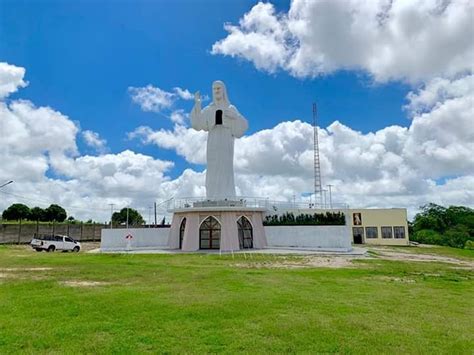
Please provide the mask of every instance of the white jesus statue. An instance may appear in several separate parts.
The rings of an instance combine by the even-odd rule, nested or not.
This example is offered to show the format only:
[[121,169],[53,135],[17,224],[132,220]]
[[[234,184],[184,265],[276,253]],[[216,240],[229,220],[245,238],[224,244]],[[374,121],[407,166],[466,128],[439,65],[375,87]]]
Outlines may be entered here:
[[207,149],[206,195],[208,199],[217,200],[235,198],[236,194],[235,189],[233,164],[234,148],[234,138],[238,138],[242,137],[248,127],[247,121],[238,111],[235,106],[231,105],[228,98],[225,85],[222,81],[215,81],[212,86],[213,102],[201,111],[201,100],[199,91],[195,93],[195,104],[191,113],[191,123],[193,128],[197,130],[203,130],[208,132]]

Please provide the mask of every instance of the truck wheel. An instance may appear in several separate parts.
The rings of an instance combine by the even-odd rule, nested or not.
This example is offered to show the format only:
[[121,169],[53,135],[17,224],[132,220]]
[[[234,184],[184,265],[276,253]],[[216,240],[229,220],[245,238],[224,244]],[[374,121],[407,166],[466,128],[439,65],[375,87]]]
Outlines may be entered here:
[[54,252],[55,251],[55,247],[56,246],[52,245],[48,247],[47,252]]
[[73,248],[73,252],[77,252],[76,253],[80,251],[80,247],[77,246]]
[[42,249],[38,248],[34,249],[38,252],[42,252]]

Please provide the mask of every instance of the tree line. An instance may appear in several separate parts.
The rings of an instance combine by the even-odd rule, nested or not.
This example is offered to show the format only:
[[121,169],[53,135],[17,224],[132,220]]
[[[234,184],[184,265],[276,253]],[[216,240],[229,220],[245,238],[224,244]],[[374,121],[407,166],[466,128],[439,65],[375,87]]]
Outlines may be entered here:
[[291,212],[280,215],[269,215],[265,217],[263,224],[268,226],[283,225],[345,225],[345,217],[344,213],[340,212],[328,212],[324,213],[304,214],[295,215]]
[[[36,207],[30,208],[26,205],[19,203],[13,204],[3,211],[2,215],[2,219],[11,221],[24,220],[47,222],[63,222],[67,219],[67,214],[66,210],[62,207],[56,204],[52,204],[48,207],[43,209],[44,208]],[[70,217],[70,220],[74,220],[74,217]]]
[[[112,215],[112,220],[113,224],[118,225],[123,225],[128,223],[129,226],[136,226],[145,224],[145,221],[141,214],[136,210],[132,208],[123,208],[118,212],[114,212]],[[166,225],[166,219],[164,216],[161,221],[160,225]]]
[[453,206],[445,207],[432,203],[420,207],[421,212],[415,215],[413,222],[409,224],[410,226],[410,240],[425,244],[433,244],[461,248],[474,249],[474,209],[463,206]]
[[[58,222],[60,223],[66,221],[73,223],[80,222],[72,216],[68,216],[67,212],[61,205],[53,204],[46,208],[35,207],[31,208],[24,204],[18,203],[13,204],[3,211],[2,216],[2,220],[13,221],[18,221],[22,220],[44,222]],[[141,214],[136,210],[132,208],[123,208],[118,212],[113,213],[112,218],[112,222],[117,225],[126,224],[127,220],[130,226],[142,225],[146,223]],[[160,224],[165,224],[167,220],[163,219]],[[93,223],[93,220],[89,220],[85,223]],[[127,218],[127,213],[128,215],[128,221]]]

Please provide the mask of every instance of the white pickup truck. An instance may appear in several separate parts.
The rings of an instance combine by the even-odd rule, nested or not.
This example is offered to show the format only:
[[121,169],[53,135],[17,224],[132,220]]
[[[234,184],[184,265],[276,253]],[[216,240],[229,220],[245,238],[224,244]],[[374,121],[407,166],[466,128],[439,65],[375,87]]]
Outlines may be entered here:
[[81,244],[78,242],[67,236],[59,235],[47,235],[43,236],[38,236],[34,237],[30,243],[31,247],[37,251],[40,252],[44,250],[48,252],[54,252],[55,250],[68,251],[79,252],[81,248]]

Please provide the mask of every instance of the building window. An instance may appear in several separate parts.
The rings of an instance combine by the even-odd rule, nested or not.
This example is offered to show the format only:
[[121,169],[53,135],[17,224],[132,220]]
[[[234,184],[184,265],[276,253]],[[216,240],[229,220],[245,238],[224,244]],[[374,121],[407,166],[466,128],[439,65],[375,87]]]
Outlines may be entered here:
[[390,239],[393,238],[392,233],[392,227],[386,226],[382,226],[381,229],[382,238],[386,239]]
[[378,234],[377,227],[366,227],[366,238],[370,239],[374,239],[378,238]]
[[394,229],[394,238],[399,239],[405,239],[405,227],[403,226],[396,226],[392,229]]
[[238,228],[239,243],[240,249],[248,249],[253,248],[253,233],[252,226],[249,221],[246,217],[242,216],[237,222]]
[[221,227],[218,221],[213,217],[209,215],[202,223],[200,227],[199,233],[200,237],[200,249],[220,249],[220,243]]
[[186,222],[186,218],[183,218],[183,219],[180,226],[179,239],[179,247],[181,250],[183,241],[184,235]]

